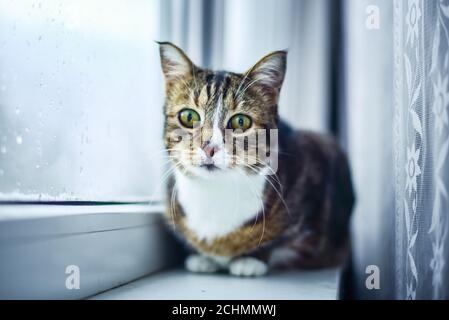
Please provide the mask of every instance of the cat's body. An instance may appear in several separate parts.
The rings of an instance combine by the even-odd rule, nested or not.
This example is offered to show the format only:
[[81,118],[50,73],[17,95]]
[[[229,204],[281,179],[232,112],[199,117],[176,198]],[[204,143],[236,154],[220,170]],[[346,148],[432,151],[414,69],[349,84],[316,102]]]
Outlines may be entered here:
[[[346,158],[336,143],[330,138],[309,132],[293,130],[277,117],[277,100],[285,69],[285,52],[278,52],[266,57],[248,72],[242,75],[224,72],[217,73],[197,68],[177,47],[167,43],[161,43],[162,63],[167,85],[165,143],[175,167],[168,185],[168,202],[167,219],[196,253],[187,259],[186,266],[190,271],[211,272],[226,268],[234,275],[252,276],[264,274],[270,266],[322,267],[339,264],[345,256],[348,243],[349,220],[354,200],[349,169]],[[227,149],[223,142],[227,125],[232,133],[244,135],[261,128],[265,130],[278,129],[278,147],[269,151],[277,156],[277,171],[259,159],[252,165],[232,164],[232,159],[241,159],[234,149]],[[189,143],[187,148],[171,137],[170,133],[180,129],[185,136],[193,137],[197,134],[203,138],[199,146]],[[190,126],[193,116],[201,123],[199,131]],[[198,155],[200,160],[198,164],[192,162],[192,155]],[[242,82],[246,89],[242,98],[241,93]],[[246,151],[250,147],[248,143],[243,145]],[[207,132],[201,128],[209,127],[211,131]],[[250,118],[251,126],[246,125]]]

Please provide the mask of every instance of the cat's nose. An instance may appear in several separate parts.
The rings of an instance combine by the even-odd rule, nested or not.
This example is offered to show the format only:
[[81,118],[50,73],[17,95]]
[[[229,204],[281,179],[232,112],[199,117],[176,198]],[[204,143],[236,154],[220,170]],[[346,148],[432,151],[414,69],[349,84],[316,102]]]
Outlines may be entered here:
[[218,147],[217,146],[210,143],[207,143],[203,148],[203,150],[208,158],[212,158],[217,151],[218,151]]

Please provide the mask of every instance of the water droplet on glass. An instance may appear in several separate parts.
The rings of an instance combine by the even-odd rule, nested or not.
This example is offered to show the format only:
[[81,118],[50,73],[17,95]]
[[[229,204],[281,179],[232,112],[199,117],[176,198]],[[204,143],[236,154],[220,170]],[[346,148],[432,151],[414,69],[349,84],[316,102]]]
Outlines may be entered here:
[[17,107],[15,110],[15,114],[18,115],[20,114],[20,109]]
[[35,168],[38,169],[40,168],[40,165],[38,164],[36,164]]
[[17,144],[21,145],[23,141],[22,137],[19,135],[16,137],[16,140]]

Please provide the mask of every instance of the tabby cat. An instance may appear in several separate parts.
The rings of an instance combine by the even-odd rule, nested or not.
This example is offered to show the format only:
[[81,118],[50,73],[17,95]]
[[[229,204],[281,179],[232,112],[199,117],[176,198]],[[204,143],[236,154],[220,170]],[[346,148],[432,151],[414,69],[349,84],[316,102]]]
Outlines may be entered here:
[[268,54],[243,74],[209,70],[196,66],[181,49],[168,42],[160,42],[161,65],[165,80],[164,133],[165,146],[172,166],[167,189],[167,220],[193,252],[185,261],[186,268],[193,272],[209,272],[226,271],[235,276],[261,276],[276,267],[318,268],[340,264],[347,255],[349,238],[349,224],[354,198],[348,162],[345,155],[332,138],[311,132],[294,130],[278,117],[278,101],[286,69],[287,51],[278,51]]

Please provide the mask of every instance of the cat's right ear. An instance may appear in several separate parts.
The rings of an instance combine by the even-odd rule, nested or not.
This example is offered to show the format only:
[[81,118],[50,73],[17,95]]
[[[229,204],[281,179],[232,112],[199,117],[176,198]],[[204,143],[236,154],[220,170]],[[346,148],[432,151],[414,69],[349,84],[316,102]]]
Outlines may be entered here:
[[194,65],[185,53],[179,48],[173,44],[169,42],[156,42],[159,44],[161,63],[162,70],[164,74],[166,81],[170,82],[186,78],[192,75],[193,71]]

